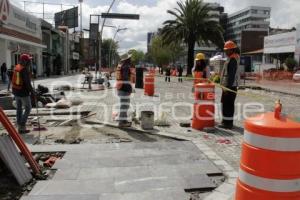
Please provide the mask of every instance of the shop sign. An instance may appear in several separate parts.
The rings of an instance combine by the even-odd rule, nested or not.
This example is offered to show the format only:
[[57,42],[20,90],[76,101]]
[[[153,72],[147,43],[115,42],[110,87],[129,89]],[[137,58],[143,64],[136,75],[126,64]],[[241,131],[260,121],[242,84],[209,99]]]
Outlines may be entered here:
[[77,52],[73,52],[73,60],[79,60],[79,53]]
[[295,46],[296,36],[295,32],[288,32],[290,33],[286,33],[265,37],[264,44],[264,48],[278,47],[287,46]]
[[5,24],[6,24],[8,16],[9,16],[10,11],[9,4],[10,6],[9,1],[10,0],[0,0],[0,21]]
[[27,13],[22,10],[11,4],[10,4],[9,0],[0,0],[0,21],[5,24],[5,27],[8,28],[39,38],[41,38],[41,23],[39,19]]

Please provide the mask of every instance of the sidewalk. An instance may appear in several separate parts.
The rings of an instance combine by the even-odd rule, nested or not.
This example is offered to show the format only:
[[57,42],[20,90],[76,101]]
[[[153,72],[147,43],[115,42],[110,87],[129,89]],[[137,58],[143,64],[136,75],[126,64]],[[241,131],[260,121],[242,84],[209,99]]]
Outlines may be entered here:
[[264,80],[262,80],[258,82],[252,81],[247,81],[246,83],[246,87],[258,87],[264,90],[272,92],[276,92],[284,94],[291,95],[300,96],[300,83],[295,82],[286,80],[272,81]]

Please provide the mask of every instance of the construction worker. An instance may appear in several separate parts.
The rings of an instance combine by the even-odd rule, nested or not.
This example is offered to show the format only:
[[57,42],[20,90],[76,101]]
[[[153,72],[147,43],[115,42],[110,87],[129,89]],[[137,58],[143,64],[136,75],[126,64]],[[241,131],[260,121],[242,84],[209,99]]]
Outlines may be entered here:
[[131,60],[131,55],[129,54],[125,54],[121,56],[121,60],[119,65],[117,66],[116,75],[116,81],[117,93],[120,99],[120,103],[119,122],[119,126],[122,127],[129,127],[132,125],[131,124],[128,120],[128,118],[127,113],[130,106],[130,96],[132,92],[132,86],[130,81],[130,77],[131,73],[130,74]]
[[237,45],[232,41],[227,41],[224,46],[224,50],[228,58],[228,59],[225,63],[221,73],[221,85],[225,88],[223,88],[221,101],[222,105],[222,125],[220,125],[221,128],[230,129],[234,128],[233,127],[233,121],[235,106],[235,101],[237,93],[237,87],[239,86],[240,72],[239,66],[240,58]]
[[[199,83],[203,83],[205,79],[208,79],[207,67],[205,59],[206,59],[204,54],[202,53],[198,53],[195,58],[195,64],[192,70],[194,79],[194,86]],[[194,87],[193,90],[194,92]]]
[[183,80],[182,78],[183,72],[183,66],[182,68],[181,64],[178,64],[177,68],[178,74],[178,82],[181,82],[182,84]]
[[171,67],[168,65],[167,67],[166,65],[165,72],[165,82],[170,82],[171,71]]
[[[31,55],[26,54],[22,54],[20,57],[20,63],[15,66],[12,79],[12,91],[15,97],[16,103],[16,109],[17,125],[19,133],[22,134],[29,133],[30,131],[26,129],[26,123],[32,107],[31,100],[31,95],[35,95],[34,89],[32,88],[30,70],[32,57],[29,56]],[[24,113],[23,111],[23,106],[25,109]]]

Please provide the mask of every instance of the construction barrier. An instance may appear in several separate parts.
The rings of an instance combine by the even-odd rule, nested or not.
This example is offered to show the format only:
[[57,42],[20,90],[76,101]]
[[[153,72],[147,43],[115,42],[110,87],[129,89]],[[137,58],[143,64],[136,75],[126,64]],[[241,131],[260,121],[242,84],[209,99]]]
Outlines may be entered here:
[[235,200],[300,200],[300,124],[289,118],[281,115],[281,105],[277,104],[274,112],[267,113],[247,119],[244,126],[245,130],[244,135],[244,141],[242,145],[242,151],[239,176],[237,183]]
[[144,82],[144,94],[148,96],[153,96],[154,94],[154,79],[155,79],[153,74],[146,74]]
[[192,128],[198,130],[203,130],[204,128],[213,127],[215,126],[215,121],[214,117],[215,109],[215,85],[211,83],[200,83],[195,85],[195,93],[194,91],[195,97],[194,109],[193,113]]

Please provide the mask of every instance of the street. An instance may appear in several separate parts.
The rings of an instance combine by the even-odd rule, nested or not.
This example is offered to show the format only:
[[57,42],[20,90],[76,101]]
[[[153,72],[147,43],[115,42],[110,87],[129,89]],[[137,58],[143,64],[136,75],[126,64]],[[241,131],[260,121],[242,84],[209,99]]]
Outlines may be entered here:
[[[164,112],[167,117],[167,121],[172,125],[169,127],[156,127],[157,131],[167,132],[174,135],[183,136],[189,136],[199,138],[206,144],[210,146],[213,150],[228,162],[234,169],[238,170],[241,144],[243,136],[243,122],[247,116],[254,116],[261,113],[274,111],[275,100],[281,100],[283,107],[283,112],[292,117],[299,119],[300,115],[300,106],[299,108],[300,99],[292,95],[285,95],[278,93],[261,90],[253,90],[249,89],[241,90],[237,97],[236,105],[235,122],[236,128],[232,131],[227,132],[222,130],[217,131],[213,134],[209,134],[192,130],[193,129],[180,127],[180,123],[190,121],[193,111],[191,108],[194,102],[194,97],[192,91],[192,81],[178,82],[176,77],[171,77],[171,83],[165,82],[163,77],[156,77],[155,82],[155,97],[145,97],[143,89],[136,89],[131,99],[131,111],[154,110],[156,119],[160,117]],[[81,108],[82,110],[91,110],[97,114],[92,119],[105,123],[114,123],[112,115],[116,109],[118,102],[118,98],[114,90],[110,90],[89,92],[79,92],[75,91],[68,93],[69,97],[75,96],[85,101]],[[48,86],[53,86],[61,84],[66,84],[74,87],[79,86],[83,78],[82,74],[61,78],[37,81],[37,84],[42,84]],[[221,121],[220,107],[221,89],[216,88],[216,123]],[[228,139],[230,144],[223,144]]]

